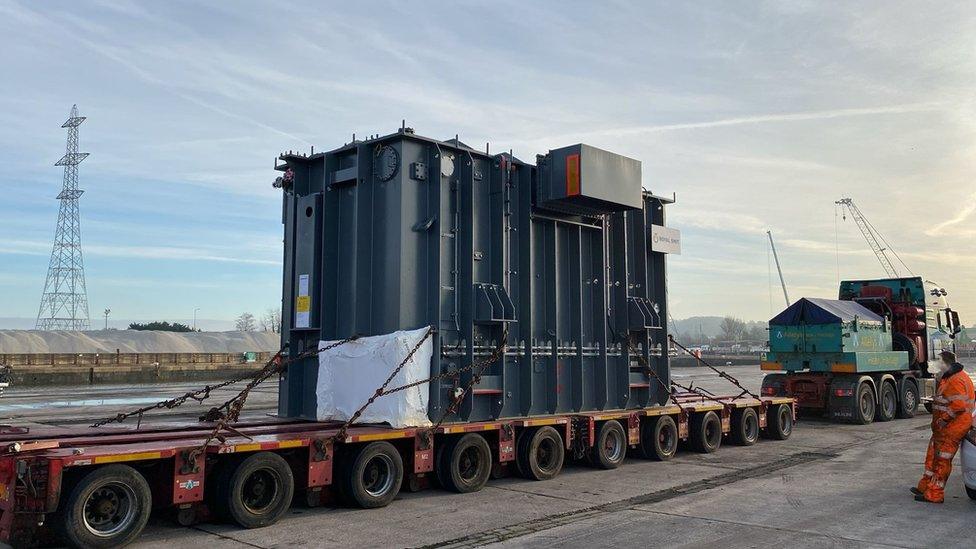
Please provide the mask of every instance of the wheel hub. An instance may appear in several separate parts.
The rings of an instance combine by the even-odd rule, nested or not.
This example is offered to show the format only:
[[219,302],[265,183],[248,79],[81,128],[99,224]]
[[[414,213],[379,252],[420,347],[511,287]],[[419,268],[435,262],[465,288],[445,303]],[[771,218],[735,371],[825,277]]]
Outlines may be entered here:
[[110,537],[125,529],[135,520],[136,512],[134,503],[136,499],[134,490],[126,484],[112,481],[96,489],[88,496],[83,509],[83,522],[86,529],[91,533],[99,537]]

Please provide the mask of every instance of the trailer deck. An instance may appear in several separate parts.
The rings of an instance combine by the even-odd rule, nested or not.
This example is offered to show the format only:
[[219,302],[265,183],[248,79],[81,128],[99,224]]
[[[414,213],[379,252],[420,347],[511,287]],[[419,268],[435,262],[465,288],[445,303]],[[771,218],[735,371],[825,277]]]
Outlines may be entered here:
[[[560,442],[558,467],[542,473],[549,478],[559,473],[564,452],[603,468],[614,468],[622,462],[628,446],[644,457],[668,460],[677,449],[678,440],[689,441],[697,451],[714,452],[725,434],[742,444],[752,444],[761,432],[772,438],[788,438],[795,415],[793,399],[780,397],[742,398],[678,394],[673,404],[646,408],[444,424],[433,430],[423,427],[395,429],[384,425],[352,425],[338,441],[341,422],[290,421],[273,418],[236,424],[233,433],[205,444],[214,425],[209,423],[81,428],[46,427],[0,429],[0,540],[19,546],[53,539],[52,522],[59,523],[70,510],[78,488],[93,472],[112,465],[130,468],[147,482],[153,510],[170,510],[181,525],[228,517],[214,508],[228,504],[214,499],[220,495],[227,497],[228,474],[220,473],[262,453],[280,456],[289,467],[294,484],[284,491],[296,494],[310,507],[341,499],[356,506],[337,484],[356,485],[364,479],[350,479],[349,462],[370,448],[393,446],[402,463],[400,476],[392,468],[388,492],[357,503],[365,507],[386,505],[401,487],[414,492],[435,483],[451,484],[443,478],[451,464],[440,455],[470,434],[489,444],[492,478],[510,475],[516,470],[532,479],[534,473],[525,471],[527,453],[553,451],[520,445],[544,428],[554,428]],[[744,440],[733,432],[747,410],[755,411],[755,436]],[[649,430],[650,425],[674,424],[674,433]],[[617,445],[603,433],[616,431],[618,425],[622,434]],[[476,482],[467,490],[452,484],[454,491],[475,491],[484,485]],[[784,412],[789,420],[782,426]]]

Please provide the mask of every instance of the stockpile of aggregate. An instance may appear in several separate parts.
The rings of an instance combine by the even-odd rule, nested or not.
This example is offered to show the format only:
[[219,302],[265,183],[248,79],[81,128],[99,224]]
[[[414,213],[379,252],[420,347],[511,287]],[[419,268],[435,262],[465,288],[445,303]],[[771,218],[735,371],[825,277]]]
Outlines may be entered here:
[[69,331],[0,330],[0,354],[9,353],[99,353],[103,352],[140,353],[218,353],[276,351],[280,348],[280,335],[269,332],[185,332],[119,330]]

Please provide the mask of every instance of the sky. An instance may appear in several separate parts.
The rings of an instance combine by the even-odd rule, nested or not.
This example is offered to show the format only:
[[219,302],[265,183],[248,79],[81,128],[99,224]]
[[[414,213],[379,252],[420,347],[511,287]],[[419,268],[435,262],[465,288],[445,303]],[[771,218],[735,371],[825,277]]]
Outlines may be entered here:
[[676,198],[667,223],[682,231],[683,252],[668,261],[672,316],[733,315],[752,320],[768,319],[785,305],[769,259],[765,230],[773,232],[791,297],[835,297],[838,278],[880,277],[884,272],[851,219],[841,218],[834,201],[851,196],[914,273],[941,283],[964,320],[976,318],[976,102],[976,3],[864,2],[368,2],[0,2],[0,318],[36,318],[53,239],[62,173],[54,164],[64,153],[65,133],[61,127],[73,103],[87,119],[80,129],[81,150],[91,154],[80,166],[82,232],[92,325],[101,326],[101,310],[111,307],[113,319],[190,321],[196,309],[201,322],[222,326],[245,310],[258,314],[281,303],[281,192],[272,188],[274,157],[285,150],[330,149],[362,135],[391,133],[404,118],[420,135],[491,145],[525,158],[580,141],[642,160],[644,188]]

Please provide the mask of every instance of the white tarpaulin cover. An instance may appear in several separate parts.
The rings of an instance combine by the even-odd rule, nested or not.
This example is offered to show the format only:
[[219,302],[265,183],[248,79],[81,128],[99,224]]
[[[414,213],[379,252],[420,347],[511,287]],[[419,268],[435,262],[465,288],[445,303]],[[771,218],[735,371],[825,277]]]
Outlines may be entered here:
[[[320,353],[317,390],[317,420],[348,420],[375,392],[392,372],[426,334],[429,327],[411,331],[400,331],[385,335],[364,337]],[[366,423],[388,423],[395,428],[432,425],[428,417],[429,384],[425,383],[405,390],[380,397],[366,409],[357,422]],[[393,388],[429,377],[433,348],[433,338],[428,337],[388,386]],[[334,342],[320,341],[320,349]]]

